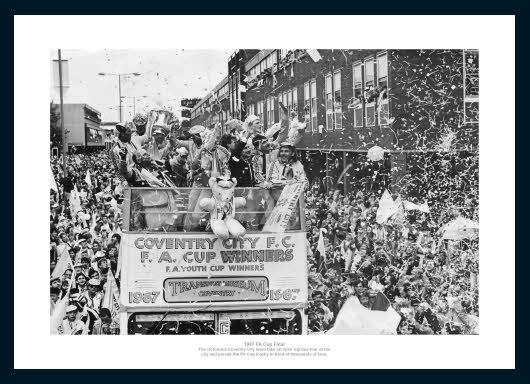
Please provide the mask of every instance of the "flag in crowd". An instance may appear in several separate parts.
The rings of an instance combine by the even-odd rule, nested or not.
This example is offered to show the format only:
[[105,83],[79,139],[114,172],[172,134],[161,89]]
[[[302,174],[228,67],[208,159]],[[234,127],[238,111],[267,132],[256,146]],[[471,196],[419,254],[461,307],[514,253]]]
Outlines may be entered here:
[[73,270],[73,265],[67,247],[62,247],[62,250],[60,255],[59,255],[57,263],[52,273],[51,277],[54,278],[58,278],[62,277],[67,269],[69,269]]
[[120,308],[119,299],[119,289],[113,274],[109,268],[107,276],[107,280],[106,287],[102,304],[102,308],[106,308],[110,310],[113,317],[118,317]]
[[383,294],[379,292],[377,297],[383,297],[378,300],[388,301],[387,310],[369,309],[362,305],[357,297],[352,296],[347,299],[337,316],[334,326],[326,333],[329,335],[372,335],[395,334],[401,319],[400,315],[389,305],[389,301]]
[[85,181],[88,186],[89,187],[91,188],[92,187],[92,183],[90,175],[90,172],[87,168],[86,178],[85,176]]
[[318,239],[317,250],[324,259],[326,259],[326,249],[325,245],[324,234],[326,233],[326,229],[322,228],[321,227]]
[[56,181],[55,182],[55,177],[51,168],[50,170],[50,188],[57,193],[59,192]]

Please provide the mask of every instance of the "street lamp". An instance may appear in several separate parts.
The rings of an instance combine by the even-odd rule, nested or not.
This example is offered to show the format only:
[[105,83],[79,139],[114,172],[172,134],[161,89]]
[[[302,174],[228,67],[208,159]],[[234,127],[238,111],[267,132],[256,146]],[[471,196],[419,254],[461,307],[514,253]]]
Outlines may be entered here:
[[141,74],[136,72],[130,73],[109,73],[101,72],[97,74],[100,76],[114,76],[118,77],[119,97],[119,117],[120,123],[122,120],[122,107],[121,102],[122,98],[121,93],[121,77],[134,76],[140,76]]

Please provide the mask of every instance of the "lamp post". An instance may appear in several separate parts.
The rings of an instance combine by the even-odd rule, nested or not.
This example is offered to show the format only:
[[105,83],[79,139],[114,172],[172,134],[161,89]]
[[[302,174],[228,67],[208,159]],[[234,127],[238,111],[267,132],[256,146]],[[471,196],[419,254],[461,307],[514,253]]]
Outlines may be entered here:
[[58,63],[59,79],[60,101],[60,125],[61,123],[62,146],[63,168],[65,176],[67,171],[67,158],[66,160],[67,151],[66,132],[64,126],[64,119],[63,96],[63,89],[62,68],[61,51],[59,48],[58,53]]
[[135,76],[140,76],[140,73],[135,72],[133,73],[107,73],[101,72],[97,75],[104,76],[113,76],[118,77],[119,98],[119,117],[120,123],[122,120],[122,106],[121,102],[122,98],[121,93],[121,79],[122,77]]

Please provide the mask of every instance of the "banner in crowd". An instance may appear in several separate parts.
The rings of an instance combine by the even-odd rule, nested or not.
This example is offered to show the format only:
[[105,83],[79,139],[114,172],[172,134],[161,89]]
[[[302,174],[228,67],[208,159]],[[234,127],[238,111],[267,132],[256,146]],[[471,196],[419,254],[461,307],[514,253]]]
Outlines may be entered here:
[[50,188],[56,192],[58,192],[58,187],[53,174],[53,171],[50,166]]
[[120,303],[126,307],[204,307],[205,303],[213,307],[220,305],[244,303],[266,308],[276,305],[299,305],[307,300],[307,265],[305,243],[306,237],[304,232],[280,234],[247,234],[244,238],[222,240],[212,234],[207,233],[199,235],[182,233],[176,234],[139,234],[125,233],[122,239],[121,254],[122,265]]
[[92,188],[92,184],[90,174],[89,169],[87,169],[86,178],[85,176],[85,181],[90,188]]
[[372,310],[365,307],[361,304],[356,296],[351,296],[346,301],[342,307],[332,328],[325,334],[334,335],[370,335],[393,334],[397,334],[397,328],[401,320],[400,316],[390,305],[386,311],[380,310]]
[[304,183],[292,183],[284,187],[278,200],[273,210],[270,214],[263,228],[263,232],[283,233],[286,229],[290,219],[298,203],[300,196],[304,189]]
[[380,199],[378,209],[376,215],[376,221],[378,224],[382,224],[388,220],[395,212],[395,208],[394,201],[387,189],[383,194]]
[[52,273],[51,278],[61,278],[67,269],[73,269],[72,261],[69,254],[68,247],[63,245],[60,249],[60,253],[55,267]]
[[109,268],[108,274],[103,301],[102,302],[102,307],[109,309],[113,318],[118,318],[120,308],[119,299],[120,296],[118,287],[115,279],[110,269]]
[[326,259],[326,251],[325,247],[324,234],[327,232],[326,229],[322,228],[320,230],[317,246],[317,249],[320,254],[320,256]]
[[82,208],[79,193],[77,187],[77,185],[74,185],[74,189],[71,191],[69,200],[70,206],[71,215],[74,216],[78,212],[82,210]]

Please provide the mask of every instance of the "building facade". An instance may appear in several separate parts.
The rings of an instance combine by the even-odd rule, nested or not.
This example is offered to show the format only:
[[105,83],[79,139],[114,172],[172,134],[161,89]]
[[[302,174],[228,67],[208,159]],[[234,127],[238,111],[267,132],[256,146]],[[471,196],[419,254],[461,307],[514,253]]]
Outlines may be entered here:
[[199,125],[209,126],[218,122],[223,124],[231,117],[233,113],[230,108],[228,78],[226,76],[220,83],[215,86],[213,90],[208,93],[208,95],[203,98],[191,109],[190,116],[190,126]]
[[[298,145],[310,180],[324,180],[327,187],[343,188],[347,192],[370,180],[369,189],[384,187],[400,190],[410,174],[434,156],[469,156],[478,151],[478,51],[472,50],[262,50],[258,51],[237,51],[230,60],[227,77],[192,110],[191,125],[207,125],[216,121],[222,122],[231,117],[243,119],[249,115],[258,115],[266,129],[279,120],[279,103],[298,115],[299,121],[308,121],[303,139]],[[367,161],[367,151],[376,145],[385,151],[384,160],[377,162]],[[226,90],[220,93],[229,100],[224,103],[216,94],[221,88]],[[221,109],[213,111],[211,106],[221,100]]]
[[79,146],[89,151],[92,148],[100,148],[105,147],[105,139],[107,135],[101,126],[101,113],[93,108],[86,104],[63,104],[63,110],[64,126],[66,133],[66,139],[69,149],[74,146],[79,150]]

